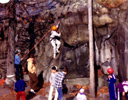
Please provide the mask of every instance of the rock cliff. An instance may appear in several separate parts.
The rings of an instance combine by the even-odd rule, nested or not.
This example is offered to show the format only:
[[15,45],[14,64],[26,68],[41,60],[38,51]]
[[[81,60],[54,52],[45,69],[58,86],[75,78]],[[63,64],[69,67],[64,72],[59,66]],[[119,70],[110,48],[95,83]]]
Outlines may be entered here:
[[[37,68],[39,69],[38,74],[42,69],[44,72],[44,79],[48,81],[48,78],[50,74],[50,69],[53,65],[58,66],[58,69],[64,66],[68,68],[69,72],[66,78],[78,78],[89,77],[89,47],[88,18],[88,7],[87,0],[37,0],[24,0],[20,0],[16,2],[15,9],[15,20],[16,26],[15,37],[14,42],[15,40],[15,49],[21,49],[21,58],[37,43],[58,20],[60,20],[61,43],[60,52],[54,60],[52,51],[53,52],[51,44],[49,39],[50,33],[29,53],[34,53]],[[127,31],[128,33],[127,27],[128,21],[127,17],[128,11],[128,4],[127,0],[122,1],[118,0],[111,3],[111,0],[107,0],[108,2],[103,1],[99,0],[93,0],[93,27],[94,31],[95,59],[95,68],[98,69],[100,68],[104,74],[107,74],[106,70],[110,65],[114,70],[114,74],[118,76],[120,80],[124,80],[128,79],[128,65],[127,61],[128,55],[128,38]],[[13,16],[9,13],[11,8],[7,5],[2,5],[1,3],[0,8],[1,12],[0,13],[0,18],[1,24],[0,22],[1,30],[0,35],[1,39],[0,44],[1,44],[0,51],[0,66],[6,66],[7,50],[8,49],[7,42],[9,31],[8,32],[9,22]],[[29,56],[29,55],[23,60],[22,65],[26,67],[26,60]]]

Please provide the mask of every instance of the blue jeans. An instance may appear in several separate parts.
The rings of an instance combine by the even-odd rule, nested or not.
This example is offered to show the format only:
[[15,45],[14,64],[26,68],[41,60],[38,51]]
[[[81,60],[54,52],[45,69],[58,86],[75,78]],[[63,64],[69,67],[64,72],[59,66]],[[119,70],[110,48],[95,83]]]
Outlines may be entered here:
[[116,95],[115,84],[109,84],[109,90],[110,100],[114,100],[112,99],[117,100]]
[[61,87],[60,87],[57,89],[58,93],[58,100],[62,100],[63,99],[63,95]]
[[20,74],[19,70],[19,66],[21,65],[15,64],[16,71],[16,75],[19,75]]

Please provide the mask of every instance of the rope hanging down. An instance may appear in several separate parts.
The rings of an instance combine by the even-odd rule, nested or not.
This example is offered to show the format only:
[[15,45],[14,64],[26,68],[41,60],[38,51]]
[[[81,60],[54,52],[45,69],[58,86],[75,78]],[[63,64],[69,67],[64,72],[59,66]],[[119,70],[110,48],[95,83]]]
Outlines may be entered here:
[[[22,59],[23,60],[34,48],[45,38],[52,29],[51,29],[38,41],[30,50]],[[59,22],[58,20],[57,24]],[[55,23],[55,25],[56,25],[56,24]]]

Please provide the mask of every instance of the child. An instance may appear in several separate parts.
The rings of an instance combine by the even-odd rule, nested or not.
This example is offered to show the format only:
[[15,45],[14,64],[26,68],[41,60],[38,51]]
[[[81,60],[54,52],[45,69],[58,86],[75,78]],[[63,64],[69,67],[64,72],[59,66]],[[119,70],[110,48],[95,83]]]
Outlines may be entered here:
[[50,82],[50,87],[49,96],[48,100],[52,100],[52,95],[54,89],[56,91],[54,100],[57,100],[58,97],[58,93],[56,89],[55,88],[55,77],[57,72],[57,68],[54,66],[53,65],[51,72],[52,72],[49,80]]
[[17,80],[15,84],[15,91],[17,92],[16,99],[16,100],[20,100],[20,96],[22,99],[22,100],[26,100],[25,93],[25,88],[27,85],[24,80],[21,80],[19,76],[20,75],[16,75],[16,80]]
[[55,79],[55,88],[57,89],[58,93],[58,100],[62,100],[63,98],[62,87],[62,83],[64,79],[66,74],[67,74],[67,68],[64,68],[62,72],[57,72]]
[[114,100],[112,99],[117,100],[116,93],[116,89],[115,85],[116,79],[114,74],[112,73],[114,72],[112,68],[108,68],[107,72],[109,73],[107,80],[109,83],[109,90],[110,100]]
[[122,100],[122,94],[125,99],[125,96],[128,100],[127,91],[128,93],[128,81],[124,81],[120,83],[117,85],[117,96],[118,100]]
[[76,100],[87,100],[87,99],[84,93],[84,89],[82,87],[76,97]]

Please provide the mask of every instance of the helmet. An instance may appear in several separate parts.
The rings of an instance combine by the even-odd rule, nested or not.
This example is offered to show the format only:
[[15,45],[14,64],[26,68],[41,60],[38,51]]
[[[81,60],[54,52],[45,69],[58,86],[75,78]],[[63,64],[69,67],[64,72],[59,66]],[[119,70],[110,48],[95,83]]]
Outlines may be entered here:
[[113,74],[114,70],[112,68],[108,68],[107,71],[109,74]]
[[52,30],[54,31],[58,29],[57,28],[56,26],[52,26]]
[[15,53],[16,54],[22,51],[20,50],[16,50]]

